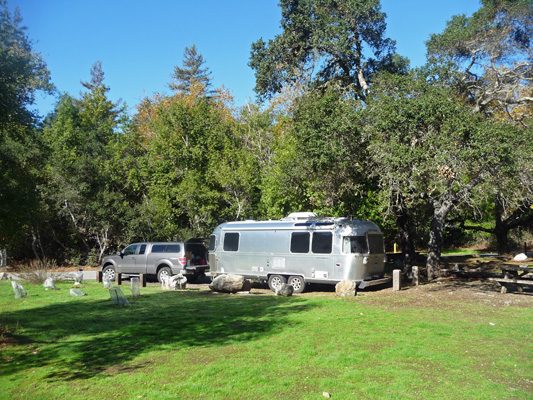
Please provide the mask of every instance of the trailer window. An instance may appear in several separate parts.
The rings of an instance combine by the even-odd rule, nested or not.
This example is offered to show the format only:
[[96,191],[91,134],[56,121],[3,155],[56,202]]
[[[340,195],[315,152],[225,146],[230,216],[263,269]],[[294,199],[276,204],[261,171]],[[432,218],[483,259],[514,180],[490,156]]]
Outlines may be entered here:
[[223,247],[224,251],[238,251],[239,247],[239,233],[226,233],[224,236],[224,243]]
[[310,234],[307,232],[293,232],[291,236],[291,247],[290,249],[292,253],[309,253]]
[[368,250],[366,236],[352,236],[348,237],[344,237],[343,242],[343,252],[346,253],[364,253],[364,254],[368,253]]
[[216,247],[216,237],[215,235],[211,235],[210,238],[209,247],[209,251],[214,251]]
[[383,254],[385,253],[384,248],[383,237],[380,235],[369,235],[368,238],[369,249],[369,253],[374,254]]
[[313,232],[312,251],[313,253],[326,254],[330,254],[332,251],[332,232]]

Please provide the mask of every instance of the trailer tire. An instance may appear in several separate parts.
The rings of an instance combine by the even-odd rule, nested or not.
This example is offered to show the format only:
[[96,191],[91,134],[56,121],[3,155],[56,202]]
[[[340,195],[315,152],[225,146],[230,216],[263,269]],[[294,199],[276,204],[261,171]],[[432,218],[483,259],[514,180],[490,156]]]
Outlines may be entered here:
[[285,276],[279,275],[270,275],[268,281],[269,288],[274,292],[276,292],[276,288],[277,289],[281,288],[281,285],[286,283],[287,281]]
[[287,282],[289,285],[293,286],[294,292],[295,293],[302,293],[305,291],[306,287],[306,283],[303,277],[301,276],[290,276]]

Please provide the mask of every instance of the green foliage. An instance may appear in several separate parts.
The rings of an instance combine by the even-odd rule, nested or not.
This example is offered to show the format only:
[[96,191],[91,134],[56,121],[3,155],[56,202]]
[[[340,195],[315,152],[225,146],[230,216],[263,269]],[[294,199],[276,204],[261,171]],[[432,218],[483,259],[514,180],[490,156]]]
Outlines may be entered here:
[[211,89],[210,71],[194,45],[185,49],[182,67],[175,67],[170,88],[177,93],[144,99],[131,120],[122,105],[110,101],[101,62],[95,63],[80,97],[64,94],[42,128],[29,108],[36,90],[50,90],[49,75],[39,54],[33,52],[17,12],[13,18],[2,2],[0,28],[0,242],[18,255],[94,264],[103,253],[137,240],[175,240],[208,235],[218,223],[228,220],[280,218],[294,211],[313,211],[319,214],[373,219],[393,239],[397,229],[403,245],[411,231],[411,247],[445,239],[446,218],[481,223],[485,229],[491,218],[509,228],[514,223],[530,224],[533,140],[530,128],[531,1],[485,0],[473,17],[454,16],[443,33],[433,35],[427,45],[432,64],[421,70],[409,71],[407,60],[394,53],[394,42],[385,37],[385,17],[378,0],[281,0],[282,33],[266,43],[262,38],[253,44],[250,65],[256,73],[256,91],[263,100],[281,92],[268,106],[249,104],[237,111],[226,91]]
[[294,210],[307,210],[316,212],[321,215],[351,215],[358,218],[367,216],[361,214],[361,205],[366,202],[362,198],[361,193],[366,191],[370,183],[366,178],[363,168],[363,160],[365,156],[365,147],[361,135],[360,111],[357,102],[343,96],[336,91],[329,89],[324,93],[312,91],[296,102],[292,122],[283,139],[284,146],[274,159],[273,176],[267,178],[273,187],[267,190],[264,201],[269,203],[274,215],[286,214]]
[[[261,39],[253,43],[249,65],[255,71],[256,81],[255,91],[261,96],[267,98],[276,93],[280,92],[284,84],[304,79],[311,79],[317,84],[336,85],[350,90],[358,97],[365,98],[368,88],[368,83],[374,71],[395,62],[405,66],[405,60],[392,56],[395,42],[385,37],[385,14],[381,12],[379,0],[355,0],[343,2],[332,0],[308,0],[302,1],[282,0],[280,4],[282,15],[281,25],[283,32],[268,43]],[[309,76],[314,69],[318,72],[313,77]]]
[[471,16],[456,15],[449,21],[444,32],[432,35],[427,44],[429,55],[452,60],[458,63],[463,73],[459,89],[464,92],[477,111],[492,115],[501,120],[506,120],[519,125],[528,125],[533,115],[531,94],[533,22],[533,3],[529,0],[484,0],[480,9]]
[[388,192],[393,202],[401,198],[405,206],[411,209],[428,205],[433,209],[429,243],[430,255],[435,252],[433,261],[438,260],[445,221],[449,213],[457,207],[464,206],[474,207],[477,202],[492,195],[491,188],[497,187],[509,174],[520,172],[514,169],[520,162],[522,140],[513,127],[484,120],[459,99],[453,89],[442,82],[436,82],[428,78],[428,70],[417,70],[406,76],[383,75],[375,87],[375,96],[368,108],[366,131],[370,142],[369,155],[372,160],[372,174],[379,179],[381,191]]
[[153,217],[158,221],[159,231],[157,235],[161,239],[186,239],[191,236],[208,235],[213,227],[222,220],[250,217],[256,201],[260,170],[258,168],[257,159],[250,153],[245,145],[246,139],[244,132],[239,130],[237,123],[229,111],[223,96],[208,98],[192,93],[163,98],[153,103],[154,111],[147,121],[146,155],[147,161],[143,166],[143,175],[151,177],[151,181],[147,186],[147,198],[155,211]]
[[12,17],[5,2],[1,0],[0,5],[0,205],[0,246],[7,246],[13,254],[19,254],[33,232],[35,239],[36,227],[40,205],[34,194],[35,187],[40,183],[38,177],[41,149],[37,129],[37,116],[28,108],[33,104],[35,92],[41,90],[49,92],[54,88],[49,81],[50,75],[39,53],[33,51],[30,40],[21,24],[22,19],[17,9]]
[[76,99],[64,94],[56,107],[55,113],[48,118],[42,136],[47,148],[46,166],[45,171],[47,184],[41,188],[41,195],[48,205],[48,227],[53,233],[56,249],[54,256],[61,260],[77,255],[64,253],[66,249],[78,249],[77,257],[83,263],[96,263],[123,228],[128,203],[123,184],[117,176],[114,168],[124,151],[121,145],[128,143],[118,131],[126,121],[125,109],[107,99],[108,88],[104,85],[101,65],[98,61],[91,71],[92,81],[83,84],[89,91],[82,94],[81,99]]

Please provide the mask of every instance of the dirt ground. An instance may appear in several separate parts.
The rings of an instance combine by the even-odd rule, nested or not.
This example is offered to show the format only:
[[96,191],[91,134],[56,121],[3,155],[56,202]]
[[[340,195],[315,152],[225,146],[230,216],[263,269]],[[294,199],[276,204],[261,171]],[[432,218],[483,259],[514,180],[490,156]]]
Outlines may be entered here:
[[[399,304],[404,306],[425,307],[436,303],[445,304],[450,301],[457,302],[463,302],[478,303],[496,307],[516,306],[521,307],[533,307],[533,289],[525,288],[522,293],[513,288],[503,295],[500,291],[500,286],[497,282],[493,282],[482,279],[475,279],[447,277],[438,279],[429,283],[422,283],[418,286],[410,285],[403,285],[400,292],[394,292],[390,285],[381,286],[358,291],[357,296],[362,297],[370,301],[374,298],[378,303],[380,298],[394,295],[403,300]],[[335,286],[326,285],[311,285],[305,293],[293,295],[300,297],[325,297],[336,298]],[[269,288],[254,286],[249,295],[275,295]],[[186,285],[189,289],[209,291],[209,284],[207,280],[198,283]]]
[[[422,278],[418,287],[404,281],[400,292],[393,292],[391,285],[369,288],[358,291],[357,295],[378,301],[380,297],[396,294],[403,299],[402,304],[414,306],[428,305],[435,302],[444,303],[450,300],[480,303],[496,307],[514,306],[523,307],[533,307],[533,287],[524,287],[524,292],[518,292],[516,287],[511,286],[506,294],[500,292],[501,287],[498,282],[491,281],[482,276],[486,274],[497,273],[502,265],[527,265],[533,268],[533,255],[529,253],[530,258],[522,262],[514,261],[512,256],[476,255],[443,256],[441,261],[442,277],[428,283]],[[335,287],[331,285],[310,285],[305,293],[294,295],[305,297],[335,297]],[[199,282],[186,286],[190,289],[202,291],[209,291],[210,277],[204,277]],[[255,284],[250,293],[252,295],[275,295],[268,287]],[[57,272],[77,271],[80,266],[69,266],[53,269]],[[458,276],[452,272],[454,268],[475,275],[472,277]],[[7,266],[7,273],[20,271],[21,265]],[[84,271],[100,270],[99,267],[81,266]],[[393,264],[389,264],[387,269],[391,270],[395,268]],[[156,282],[149,282],[148,285],[160,285]],[[425,273],[422,268],[421,274]]]

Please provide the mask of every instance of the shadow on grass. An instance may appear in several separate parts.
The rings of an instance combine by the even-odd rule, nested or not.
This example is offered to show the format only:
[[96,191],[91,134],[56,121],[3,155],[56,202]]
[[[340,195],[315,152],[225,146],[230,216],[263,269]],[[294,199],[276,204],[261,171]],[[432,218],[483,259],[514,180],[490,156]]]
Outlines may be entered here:
[[12,349],[6,348],[0,355],[0,369],[4,377],[32,368],[49,367],[54,370],[45,378],[51,381],[91,378],[110,367],[142,369],[142,365],[132,366],[126,363],[143,353],[154,350],[193,348],[199,346],[216,346],[245,342],[276,334],[289,322],[290,314],[304,311],[312,306],[297,298],[283,298],[272,296],[231,296],[184,292],[160,292],[133,299],[132,304],[124,307],[112,306],[110,300],[98,300],[72,301],[47,305],[43,307],[3,313],[2,318],[5,323],[18,323],[22,329],[15,338],[20,345]]

